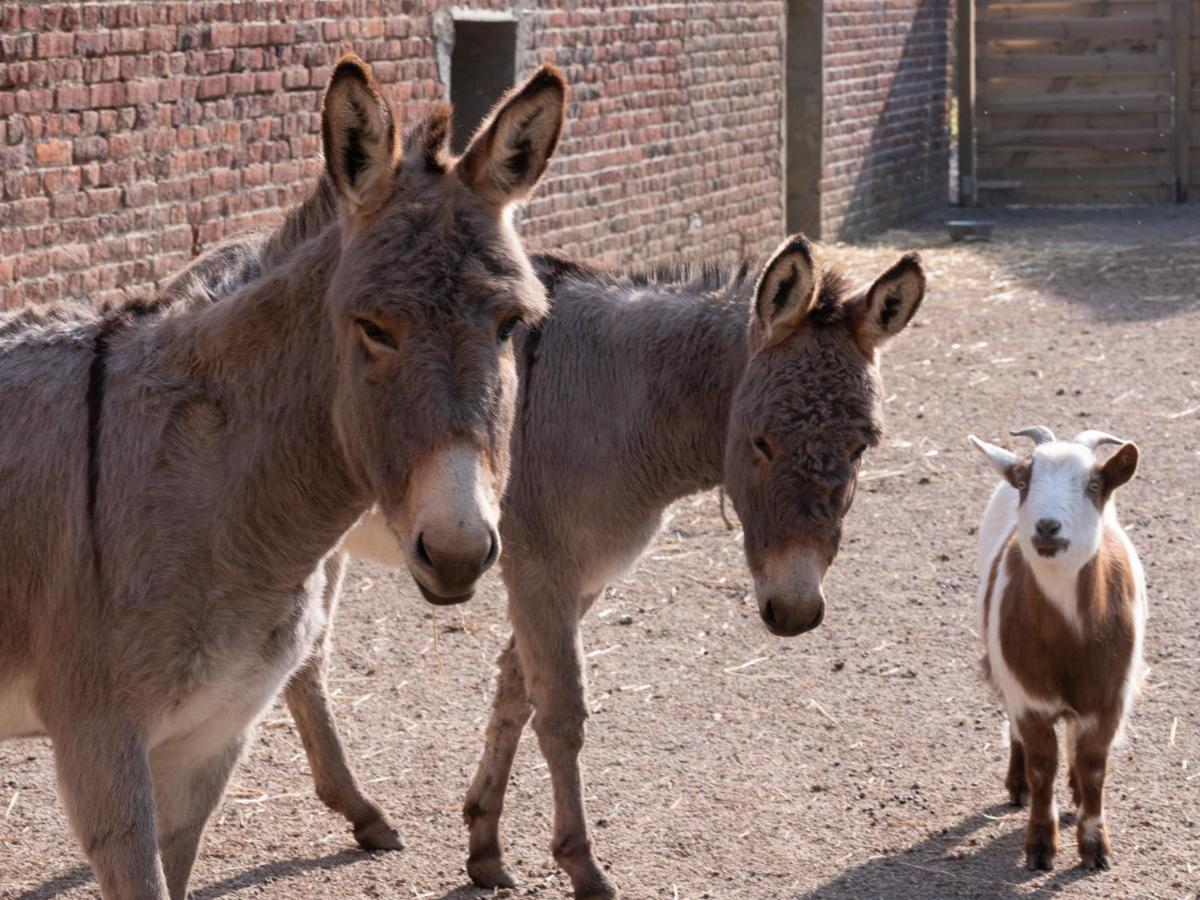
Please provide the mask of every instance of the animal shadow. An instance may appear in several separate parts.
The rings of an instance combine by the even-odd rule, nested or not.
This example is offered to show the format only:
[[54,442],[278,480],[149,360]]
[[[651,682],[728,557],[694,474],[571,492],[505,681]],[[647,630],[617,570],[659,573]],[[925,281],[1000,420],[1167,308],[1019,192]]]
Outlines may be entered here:
[[[1076,864],[1073,835],[1064,829],[1055,870],[1049,874],[1025,870],[1023,845],[1026,810],[1018,811],[1006,804],[996,804],[903,851],[870,859],[813,890],[796,896],[793,900],[817,900],[887,898],[891,900],[927,900],[932,897],[1017,898],[1050,898],[1071,883],[1089,875]],[[998,820],[1013,826],[995,838],[971,837]]]
[[[288,859],[271,862],[234,874],[227,878],[189,891],[189,900],[215,900],[242,889],[267,883],[277,878],[283,878],[318,869],[333,869],[373,859],[374,854],[355,849],[342,851],[320,857]],[[88,865],[73,868],[34,888],[19,895],[16,900],[52,900],[73,889],[91,883],[94,875]]]

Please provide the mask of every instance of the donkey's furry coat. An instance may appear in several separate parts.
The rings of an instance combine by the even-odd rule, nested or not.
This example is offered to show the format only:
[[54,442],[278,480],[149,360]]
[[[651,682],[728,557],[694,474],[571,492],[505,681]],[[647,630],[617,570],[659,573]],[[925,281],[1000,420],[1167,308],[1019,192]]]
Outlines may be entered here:
[[[252,724],[311,646],[324,622],[330,551],[368,505],[379,504],[397,541],[425,549],[403,554],[429,596],[458,598],[495,556],[495,508],[506,477],[516,365],[505,329],[515,315],[536,324],[545,308],[544,295],[508,221],[504,205],[532,188],[557,140],[565,90],[558,74],[546,68],[504,102],[458,163],[444,156],[445,111],[430,119],[400,161],[390,111],[362,62],[347,57],[334,69],[322,109],[328,179],[274,238],[235,243],[200,262],[151,303],[98,311],[64,305],[0,315],[0,728],[0,737],[49,734],[64,803],[106,898],[183,898],[200,836]],[[442,527],[447,508],[457,524]]]
[[[514,882],[503,860],[498,828],[508,774],[522,729],[530,718],[551,772],[555,797],[554,854],[571,876],[577,897],[609,898],[616,893],[591,854],[578,761],[587,713],[579,621],[606,584],[634,563],[657,531],[664,508],[680,496],[720,484],[728,487],[744,526],[746,549],[764,622],[777,634],[795,634],[818,625],[825,607],[820,582],[837,549],[843,516],[851,503],[860,455],[882,434],[876,348],[908,325],[924,294],[924,279],[915,256],[904,257],[865,291],[852,293],[843,279],[816,266],[808,243],[798,236],[785,241],[754,282],[748,270],[676,269],[642,277],[609,274],[554,257],[535,257],[535,264],[552,294],[552,315],[519,346],[521,383],[518,421],[513,437],[513,475],[500,522],[506,548],[502,561],[514,634],[499,659],[499,679],[482,759],[465,804],[471,847],[468,872],[477,883],[495,887]],[[294,678],[287,695],[304,737],[320,796],[354,822],[360,839],[393,834],[348,771],[321,685],[324,656],[318,655]],[[371,514],[344,545],[352,554],[395,561],[395,543]]]

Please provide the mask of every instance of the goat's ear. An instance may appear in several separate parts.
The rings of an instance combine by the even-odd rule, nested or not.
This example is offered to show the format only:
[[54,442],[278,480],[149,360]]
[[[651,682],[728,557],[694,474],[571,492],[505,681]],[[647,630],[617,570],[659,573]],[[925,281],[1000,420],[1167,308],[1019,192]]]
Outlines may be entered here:
[[755,289],[754,311],[758,335],[755,343],[761,347],[776,343],[791,333],[803,322],[812,309],[818,295],[818,271],[815,263],[811,243],[801,234],[794,234],[785,240],[776,250],[765,266]]
[[918,310],[925,294],[926,280],[918,253],[908,253],[877,279],[868,291],[854,302],[853,319],[856,336],[863,347],[870,350],[881,346],[905,328]]
[[1019,491],[1025,490],[1028,486],[1031,467],[1031,462],[1008,450],[981,440],[974,435],[970,435],[969,440],[987,459],[995,471],[1012,486]]
[[343,216],[350,219],[376,211],[390,196],[394,178],[394,159],[396,147],[394,116],[365,62],[353,54],[346,54],[335,66],[324,95],[321,112],[324,156],[327,172],[336,188]]
[[1104,483],[1106,493],[1122,486],[1132,479],[1136,471],[1139,460],[1139,450],[1135,443],[1126,443],[1121,445],[1117,452],[1102,465],[1100,470]]
[[502,98],[474,136],[456,168],[461,180],[497,209],[526,197],[532,190],[544,172],[559,140],[565,113],[566,84],[555,66],[544,65],[528,80]]

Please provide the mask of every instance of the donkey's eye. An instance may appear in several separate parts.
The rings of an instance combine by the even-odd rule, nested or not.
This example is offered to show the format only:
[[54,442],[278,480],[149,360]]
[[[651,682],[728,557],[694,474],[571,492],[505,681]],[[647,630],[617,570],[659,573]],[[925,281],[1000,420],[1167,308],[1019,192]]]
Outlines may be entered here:
[[363,318],[355,318],[355,324],[370,341],[391,349],[397,349],[397,343],[394,336],[371,320]]
[[502,322],[497,331],[497,340],[502,343],[508,341],[511,337],[515,329],[522,321],[520,316],[516,315],[511,315]]
[[768,461],[772,459],[774,454],[772,449],[764,437],[759,436],[753,439],[753,444],[756,450]]
[[851,461],[858,461],[863,455],[867,448],[867,444],[860,444],[851,454]]

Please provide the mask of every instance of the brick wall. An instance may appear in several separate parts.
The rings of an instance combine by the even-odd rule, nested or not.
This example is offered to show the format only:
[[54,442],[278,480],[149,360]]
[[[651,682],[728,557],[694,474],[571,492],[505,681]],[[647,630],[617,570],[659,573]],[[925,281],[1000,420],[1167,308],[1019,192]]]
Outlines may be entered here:
[[845,238],[878,230],[946,204],[948,188],[951,14],[949,0],[826,0],[824,52],[825,129],[821,181],[821,234],[826,238]]
[[[333,60],[350,48],[368,60],[404,122],[446,94],[437,61],[438,42],[434,0],[238,0],[65,3],[7,1],[0,13],[0,307],[63,298],[97,300],[151,287],[222,236],[270,224],[306,191],[320,165],[318,99]],[[550,172],[520,221],[528,243],[610,263],[648,263],[679,255],[728,258],[772,247],[782,234],[783,0],[694,0],[675,2],[522,2],[522,71],[548,60],[562,67],[572,87],[567,133]],[[821,182],[830,235],[853,226],[879,227],[945,192],[944,160],[946,1],[899,0],[884,11],[872,0],[828,0],[827,154]],[[464,2],[463,6],[509,10],[509,1]]]
[[[430,101],[446,96],[435,58],[434,2],[309,2],[217,2],[3,3],[0,16],[0,306],[62,298],[104,299],[163,280],[214,240],[269,223],[305,192],[320,164],[318,98],[332,63],[343,50],[353,49],[369,61],[403,120],[411,121]],[[680,253],[728,257],[769,248],[781,234],[779,123],[782,105],[780,0],[746,2],[525,4],[523,71],[544,60],[559,64],[572,86],[567,135],[546,181],[522,217],[528,242],[611,263],[663,259]],[[470,4],[508,10],[509,3]]]

